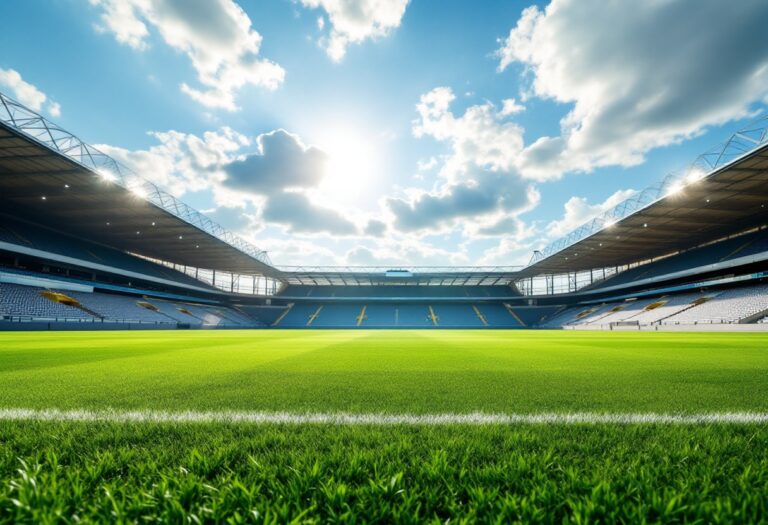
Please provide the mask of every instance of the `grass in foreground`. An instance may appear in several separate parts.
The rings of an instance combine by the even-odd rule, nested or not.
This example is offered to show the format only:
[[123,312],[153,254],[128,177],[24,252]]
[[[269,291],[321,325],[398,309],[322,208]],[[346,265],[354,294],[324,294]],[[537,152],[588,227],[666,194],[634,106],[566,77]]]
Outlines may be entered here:
[[490,427],[366,427],[300,426],[53,424],[0,422],[0,522],[16,523],[87,522],[239,523],[338,522],[360,523],[481,522],[609,523],[643,522],[759,523],[768,517],[768,427],[552,426]]
[[0,333],[0,407],[82,409],[114,409],[328,411],[407,413],[470,412],[568,412],[572,411],[645,412],[768,411],[768,334],[599,333],[548,331],[199,331],[173,332]]
[[[0,421],[0,523],[144,522],[183,523],[388,522],[668,522],[735,523],[768,521],[768,425],[589,425],[389,426],[79,423]],[[768,336],[761,334],[648,334],[458,331],[384,332],[285,331],[199,332],[55,333],[0,334],[0,408],[75,409],[242,410],[433,414],[443,412],[527,413],[585,411],[589,412],[687,412],[768,411]]]

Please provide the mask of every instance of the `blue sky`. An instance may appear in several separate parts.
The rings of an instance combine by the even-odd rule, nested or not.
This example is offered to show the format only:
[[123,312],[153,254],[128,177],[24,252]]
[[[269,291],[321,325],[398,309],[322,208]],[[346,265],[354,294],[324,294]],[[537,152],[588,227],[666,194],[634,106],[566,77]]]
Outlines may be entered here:
[[277,264],[513,265],[526,263],[532,252],[638,190],[681,167],[765,110],[768,93],[768,40],[761,37],[768,18],[766,2],[746,0],[725,10],[718,0],[671,0],[636,3],[596,0],[557,0],[537,5],[519,1],[339,0],[44,0],[0,3],[0,90],[39,111],[266,250]]

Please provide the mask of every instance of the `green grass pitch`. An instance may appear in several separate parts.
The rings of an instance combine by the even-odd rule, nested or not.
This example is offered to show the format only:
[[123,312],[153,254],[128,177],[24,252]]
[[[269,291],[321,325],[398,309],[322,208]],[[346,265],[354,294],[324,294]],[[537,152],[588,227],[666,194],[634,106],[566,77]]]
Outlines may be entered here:
[[[768,520],[768,428],[765,424],[705,425],[618,424],[474,425],[378,425],[67,422],[5,419],[0,421],[0,522],[256,522],[571,522],[758,522]],[[552,413],[643,414],[768,413],[768,335],[757,334],[607,333],[556,331],[251,331],[0,333],[0,409],[200,412],[236,411],[374,414],[529,414]]]

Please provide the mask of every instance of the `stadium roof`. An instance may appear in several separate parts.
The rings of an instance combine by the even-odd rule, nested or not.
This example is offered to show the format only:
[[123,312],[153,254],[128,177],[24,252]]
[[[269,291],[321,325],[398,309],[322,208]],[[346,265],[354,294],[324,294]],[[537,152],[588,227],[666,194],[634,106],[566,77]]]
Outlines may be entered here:
[[685,172],[669,175],[661,182],[635,195],[535,254],[530,264],[520,272],[520,277],[571,272],[624,265],[662,256],[744,231],[768,223],[768,115],[731,136],[728,141],[698,157]]
[[141,178],[111,158],[17,102],[0,93],[0,211],[24,219],[126,251],[183,265],[248,274],[275,276],[280,273],[270,265],[267,254],[246,242],[151,183]]
[[427,266],[407,268],[374,266],[320,267],[282,267],[282,280],[288,284],[299,285],[430,285],[459,285],[463,286],[482,285],[510,285],[517,277],[518,267],[445,267]]
[[112,159],[24,106],[0,93],[0,213],[5,213],[130,252],[183,265],[246,274],[265,275],[290,284],[337,285],[378,284],[475,285],[508,284],[523,277],[571,272],[628,264],[682,250],[768,222],[768,116],[735,134],[724,144],[700,156],[685,173],[669,175],[662,182],[639,193],[537,253],[527,267],[417,267],[404,270],[384,267],[272,267],[266,254]]

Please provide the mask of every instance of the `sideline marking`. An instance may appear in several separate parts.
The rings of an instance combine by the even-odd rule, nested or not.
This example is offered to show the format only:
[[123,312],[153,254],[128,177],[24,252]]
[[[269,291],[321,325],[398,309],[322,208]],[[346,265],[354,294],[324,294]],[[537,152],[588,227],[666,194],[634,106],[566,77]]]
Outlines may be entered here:
[[754,412],[719,412],[686,414],[662,413],[593,413],[589,412],[563,413],[502,414],[486,413],[399,414],[369,413],[358,414],[341,412],[319,413],[244,411],[182,411],[178,412],[151,410],[76,410],[5,408],[0,410],[0,421],[98,422],[121,423],[221,423],[302,425],[307,424],[328,425],[429,426],[452,425],[512,425],[516,424],[535,425],[557,424],[564,425],[594,425],[601,424],[624,425],[643,424],[666,425],[740,424],[768,424],[768,413]]

